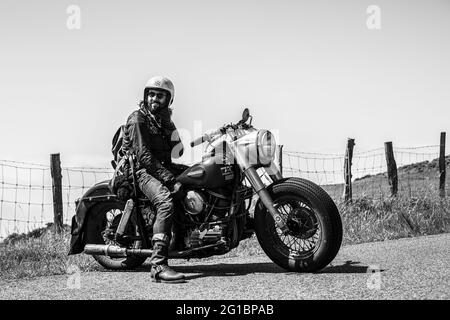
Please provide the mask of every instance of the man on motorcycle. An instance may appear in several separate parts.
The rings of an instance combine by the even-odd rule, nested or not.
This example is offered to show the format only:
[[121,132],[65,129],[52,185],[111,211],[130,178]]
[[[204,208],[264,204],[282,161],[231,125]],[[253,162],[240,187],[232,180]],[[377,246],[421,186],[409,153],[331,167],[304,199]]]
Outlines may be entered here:
[[155,76],[148,81],[144,90],[144,97],[140,104],[140,108],[132,113],[128,118],[125,127],[123,143],[123,151],[135,155],[136,179],[139,188],[152,203],[156,211],[156,217],[153,227],[152,243],[154,252],[150,258],[152,281],[173,283],[184,282],[186,276],[175,271],[168,266],[168,253],[174,210],[173,198],[179,197],[181,193],[181,184],[175,180],[174,174],[168,169],[172,166],[172,156],[177,157],[182,156],[183,148],[177,130],[171,119],[171,111],[168,107],[172,104],[174,97],[174,85],[167,77]]

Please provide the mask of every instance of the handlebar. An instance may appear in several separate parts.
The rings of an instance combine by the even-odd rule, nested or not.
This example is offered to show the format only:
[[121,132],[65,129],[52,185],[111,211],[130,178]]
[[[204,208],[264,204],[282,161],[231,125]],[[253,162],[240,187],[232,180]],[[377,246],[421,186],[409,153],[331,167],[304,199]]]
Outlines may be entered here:
[[204,135],[200,137],[193,140],[190,144],[191,148],[192,147],[199,145],[205,141],[207,141],[207,137],[205,133]]
[[251,127],[251,125],[247,125],[246,126],[245,121],[241,121],[236,124],[229,124],[222,127],[214,131],[205,133],[200,137],[197,138],[192,141],[191,140],[190,146],[193,147],[201,144],[206,141],[210,141],[213,136],[218,134],[222,134],[226,133],[227,129],[232,128],[232,129],[245,128]]
[[195,139],[190,143],[191,147],[197,146],[206,141],[210,141],[213,136],[223,132],[224,128],[219,128],[219,129],[212,131],[207,132],[205,133],[200,137]]

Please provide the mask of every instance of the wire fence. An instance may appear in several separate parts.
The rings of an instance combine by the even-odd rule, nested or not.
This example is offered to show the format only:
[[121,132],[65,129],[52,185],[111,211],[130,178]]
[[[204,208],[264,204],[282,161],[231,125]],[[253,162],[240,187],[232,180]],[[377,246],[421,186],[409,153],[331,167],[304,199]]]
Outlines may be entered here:
[[[42,227],[54,221],[53,205],[52,184],[50,165],[46,165],[6,160],[0,160],[0,241],[10,234],[27,232]],[[75,212],[75,200],[82,196],[86,191],[96,183],[111,179],[113,172],[113,168],[62,167],[63,223],[69,225]]]
[[[49,165],[4,160],[0,160],[0,241],[10,234],[27,232],[44,226],[53,221],[52,179]],[[344,154],[331,154],[282,151],[283,175],[289,177],[301,177],[312,181],[320,185],[338,202],[342,200],[344,185]],[[408,148],[394,148],[394,154],[398,169],[399,187],[399,192],[412,197],[417,196],[424,192],[437,191],[439,182],[439,145]],[[357,152],[353,153],[352,170],[352,185],[354,198],[362,196],[380,197],[389,196],[389,187],[386,171],[386,161],[384,147],[363,152]],[[111,179],[113,172],[113,168],[62,167],[63,223],[70,225],[72,217],[75,213],[75,200],[82,196],[86,191],[96,183]],[[448,167],[450,160],[446,158]],[[447,182],[446,191],[450,187]]]
[[[422,147],[394,148],[394,155],[398,170],[398,185],[399,193],[412,197],[417,197],[425,193],[438,192],[439,182],[439,165],[440,145],[431,145]],[[343,196],[345,178],[344,173],[345,154],[326,154],[291,152],[283,152],[283,175],[301,177],[312,181],[322,186],[332,197],[336,201],[341,201]],[[369,196],[375,198],[382,198],[390,195],[390,190],[387,173],[386,156],[384,148],[378,148],[372,150],[354,153],[351,166],[352,176],[352,187],[353,197]],[[450,160],[447,156],[447,168],[450,164]],[[448,181],[445,188],[448,190]]]

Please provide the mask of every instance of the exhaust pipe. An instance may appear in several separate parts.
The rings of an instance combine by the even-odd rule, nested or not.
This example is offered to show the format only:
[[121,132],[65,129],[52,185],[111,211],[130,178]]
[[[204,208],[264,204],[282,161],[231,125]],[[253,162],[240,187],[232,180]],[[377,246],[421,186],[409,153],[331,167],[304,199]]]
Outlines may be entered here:
[[[90,244],[86,244],[84,250],[84,254],[95,255],[102,255],[112,257],[123,257],[132,256],[147,257],[151,257],[153,250],[151,249],[131,249],[125,248],[115,245]],[[169,258],[188,258],[191,253],[205,249],[210,248],[216,248],[227,245],[227,243],[223,238],[216,243],[194,248],[184,251],[169,251]]]
[[84,250],[84,254],[95,255],[103,255],[113,257],[122,257],[133,256],[150,257],[153,250],[149,249],[129,249],[117,246],[118,245],[113,245],[91,244],[86,244]]

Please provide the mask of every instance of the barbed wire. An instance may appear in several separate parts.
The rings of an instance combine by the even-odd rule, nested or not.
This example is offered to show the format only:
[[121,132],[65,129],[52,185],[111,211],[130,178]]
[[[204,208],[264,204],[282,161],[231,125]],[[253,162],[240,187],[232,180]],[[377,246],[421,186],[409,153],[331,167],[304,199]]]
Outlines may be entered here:
[[419,149],[434,148],[438,148],[441,146],[439,145],[426,145],[424,146],[407,147],[397,147],[394,149],[399,150],[415,150]]
[[9,160],[1,160],[0,158],[0,165],[7,166],[19,167],[19,168],[23,167],[24,168],[35,168],[33,167],[44,169],[50,169],[50,167],[51,166],[38,163],[28,162],[19,161]]

